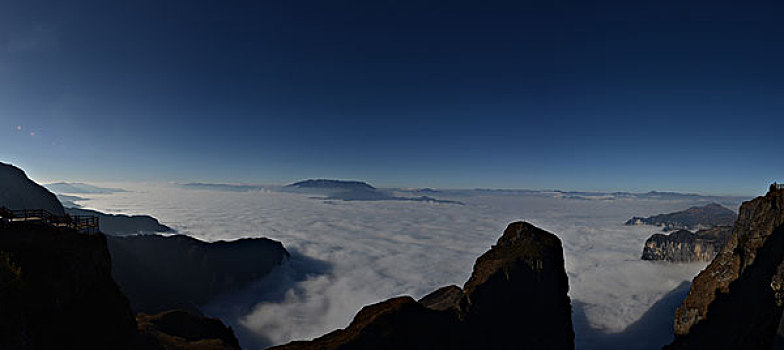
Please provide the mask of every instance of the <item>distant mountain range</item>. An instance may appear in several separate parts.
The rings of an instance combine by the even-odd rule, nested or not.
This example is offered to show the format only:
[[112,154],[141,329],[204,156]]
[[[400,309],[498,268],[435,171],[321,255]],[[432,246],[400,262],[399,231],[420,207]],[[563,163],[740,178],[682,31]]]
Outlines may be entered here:
[[633,217],[624,224],[629,225],[638,225],[645,224],[649,225],[662,226],[664,231],[679,230],[695,230],[706,229],[718,226],[729,226],[733,224],[737,217],[737,213],[716,203],[713,203],[702,206],[695,206],[682,211],[666,214],[657,215],[645,218],[641,217]]
[[200,190],[222,191],[225,192],[241,192],[260,191],[264,189],[262,186],[257,185],[235,184],[213,183],[188,183],[179,185],[185,188]]
[[100,187],[88,184],[82,183],[76,183],[59,182],[43,185],[48,189],[53,192],[58,193],[68,193],[91,194],[113,193],[120,192],[127,192],[123,189],[117,188],[112,188]]

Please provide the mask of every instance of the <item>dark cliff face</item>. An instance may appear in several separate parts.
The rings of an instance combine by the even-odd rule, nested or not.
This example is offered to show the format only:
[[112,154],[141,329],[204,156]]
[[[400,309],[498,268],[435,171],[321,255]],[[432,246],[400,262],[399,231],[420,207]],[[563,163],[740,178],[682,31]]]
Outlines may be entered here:
[[222,241],[208,243],[183,235],[168,236],[152,235],[135,235],[122,237],[108,237],[108,246],[113,260],[112,273],[118,284],[131,301],[134,310],[149,313],[155,313],[174,308],[193,308],[208,301],[212,297],[220,293],[240,288],[245,285],[264,276],[287,259],[288,253],[279,242],[263,238],[243,239],[228,242]]
[[136,335],[136,326],[128,301],[111,277],[110,257],[106,248],[106,241],[103,235],[90,235],[80,234],[75,231],[57,229],[40,224],[28,223],[16,223],[0,227],[0,348],[7,349],[119,349],[128,348]]
[[147,350],[170,349],[240,349],[232,330],[217,320],[182,311],[172,311],[155,316],[139,315],[135,320],[127,299],[111,277],[111,264],[105,236],[98,234],[85,235],[72,230],[54,228],[38,223],[14,223],[0,226],[0,349],[132,349]]
[[0,162],[0,207],[5,207],[16,210],[21,209],[44,209],[56,215],[64,216],[64,210],[61,204],[55,195],[43,187],[29,179],[22,170],[11,165]]
[[784,235],[784,190],[772,190],[767,195],[743,203],[729,240],[710,265],[694,279],[689,294],[675,314],[675,326],[676,340],[667,348],[671,349],[700,348],[747,349],[770,349],[781,314],[784,288]]
[[737,217],[735,212],[718,204],[713,203],[704,206],[694,207],[681,211],[667,214],[661,214],[645,218],[635,217],[627,221],[625,225],[638,225],[642,224],[662,226],[664,231],[677,230],[697,230],[711,228],[717,226],[731,226]]
[[667,235],[661,234],[655,234],[646,240],[641,260],[660,260],[679,263],[684,262],[711,261],[718,253],[730,238],[732,231],[732,226],[720,226],[709,229],[701,230],[695,233],[685,230],[680,230]]
[[[180,349],[186,350],[225,349],[240,349],[230,328],[225,327],[219,320],[205,318],[192,313],[172,312],[154,316],[140,315],[141,321],[138,328],[128,300],[112,278],[113,262],[107,247],[107,238],[102,234],[85,234],[66,228],[58,228],[37,222],[10,222],[0,219],[0,349],[132,349],[147,350]],[[30,180],[17,168],[0,163],[0,204],[13,209],[45,209],[53,213],[62,215],[62,207],[54,195]],[[149,285],[150,293],[155,293],[157,286]]]
[[565,271],[561,243],[557,237],[524,222],[511,223],[495,246],[478,258],[472,275],[462,288],[455,286],[444,287],[417,301],[409,297],[400,297],[364,307],[346,329],[337,330],[312,341],[293,342],[275,349],[469,349],[574,349],[574,344],[567,276]]

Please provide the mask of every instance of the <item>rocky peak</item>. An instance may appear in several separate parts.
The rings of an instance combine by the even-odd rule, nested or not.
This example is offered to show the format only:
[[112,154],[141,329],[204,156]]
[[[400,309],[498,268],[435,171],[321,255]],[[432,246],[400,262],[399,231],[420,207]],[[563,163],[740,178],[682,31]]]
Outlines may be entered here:
[[472,275],[463,288],[469,296],[478,286],[483,284],[496,273],[504,272],[522,262],[526,264],[532,271],[539,271],[543,269],[543,263],[545,259],[552,259],[556,253],[560,256],[560,242],[557,237],[526,222],[516,222],[509,225],[494,247],[478,258],[475,264]]
[[784,190],[773,188],[765,195],[743,203],[728,242],[708,267],[695,277],[688,295],[676,312],[674,325],[676,340],[669,348],[686,348],[718,346],[725,348],[769,348],[781,314],[781,304],[776,297],[782,293],[775,289],[784,269],[780,268],[784,258]]
[[417,301],[409,297],[398,297],[363,308],[346,329],[338,330],[309,342],[294,342],[278,348],[284,349],[393,348],[424,348],[447,349],[487,348],[502,349],[520,348],[543,349],[573,349],[574,345],[568,284],[560,239],[526,222],[517,222],[509,225],[502,236],[490,250],[477,259],[472,275],[462,288],[453,285],[441,288]]

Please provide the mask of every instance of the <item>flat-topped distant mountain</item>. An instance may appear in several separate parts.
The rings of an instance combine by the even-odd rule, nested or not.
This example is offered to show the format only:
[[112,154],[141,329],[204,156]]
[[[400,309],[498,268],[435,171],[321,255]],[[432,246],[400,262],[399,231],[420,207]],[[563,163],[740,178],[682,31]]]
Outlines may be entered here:
[[64,208],[53,193],[28,178],[24,171],[12,165],[0,162],[0,207],[4,207],[15,210],[24,209],[43,209],[60,216],[64,215]]
[[92,194],[100,194],[122,192],[127,192],[123,189],[117,188],[110,188],[100,187],[88,184],[82,183],[76,183],[59,182],[43,185],[48,189],[53,192],[60,193],[69,193]]
[[463,204],[462,202],[449,200],[442,200],[427,196],[408,197],[395,195],[392,191],[379,189],[365,182],[357,181],[334,180],[320,179],[312,179],[291,184],[284,187],[283,191],[291,191],[312,193],[326,195],[322,199],[331,200],[354,201],[400,201],[423,202],[450,204]]
[[376,190],[376,188],[364,182],[358,181],[337,180],[323,179],[310,179],[286,185],[286,188],[318,189],[328,189],[351,190]]
[[664,231],[677,230],[697,230],[711,228],[717,226],[729,226],[733,224],[737,217],[737,213],[716,203],[712,203],[704,206],[696,206],[682,211],[666,214],[657,215],[645,218],[641,217],[634,217],[625,223],[627,225],[640,225],[645,224],[649,225],[662,226]]

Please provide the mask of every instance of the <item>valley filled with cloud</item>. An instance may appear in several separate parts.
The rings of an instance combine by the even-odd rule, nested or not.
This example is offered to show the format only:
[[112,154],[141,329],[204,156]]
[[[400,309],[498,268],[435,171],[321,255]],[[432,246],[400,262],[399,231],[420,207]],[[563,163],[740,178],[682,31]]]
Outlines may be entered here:
[[583,349],[602,348],[632,329],[651,336],[638,336],[639,342],[626,344],[625,348],[657,348],[670,341],[667,335],[672,326],[672,306],[678,303],[684,287],[706,264],[673,264],[642,261],[640,256],[645,238],[662,230],[653,226],[624,226],[624,222],[632,216],[645,216],[679,210],[717,200],[735,210],[740,203],[740,198],[705,198],[697,196],[564,196],[561,192],[485,191],[439,191],[437,198],[457,202],[463,205],[427,201],[349,201],[317,199],[304,193],[288,193],[260,187],[249,191],[219,191],[166,184],[114,184],[129,191],[83,195],[89,199],[76,202],[86,208],[112,213],[152,215],[178,232],[209,241],[254,237],[265,237],[280,241],[292,255],[287,264],[248,288],[218,297],[202,308],[205,314],[221,318],[233,327],[244,348],[255,349],[299,339],[309,339],[347,325],[362,306],[406,293],[417,298],[448,284],[461,284],[470,276],[474,260],[492,246],[510,222],[524,220],[555,234],[562,240],[573,308],[577,348]]

